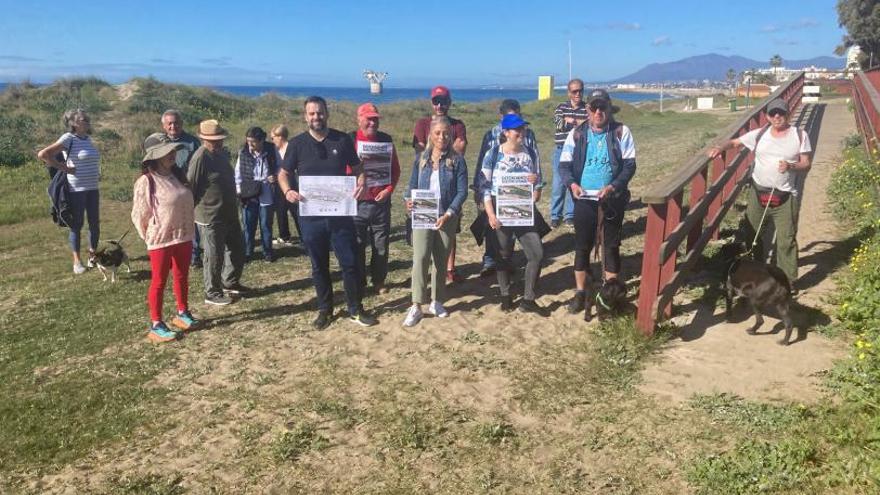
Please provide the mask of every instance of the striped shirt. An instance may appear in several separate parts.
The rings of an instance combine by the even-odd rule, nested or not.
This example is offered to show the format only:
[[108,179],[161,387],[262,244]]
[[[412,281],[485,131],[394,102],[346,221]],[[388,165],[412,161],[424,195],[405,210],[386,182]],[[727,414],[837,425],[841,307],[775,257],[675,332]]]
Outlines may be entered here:
[[577,124],[573,123],[566,123],[564,118],[569,117],[581,120],[588,120],[588,111],[585,103],[582,102],[580,106],[576,108],[568,101],[557,105],[554,113],[555,135],[555,143],[557,147],[561,147],[564,143],[568,134]]
[[75,172],[67,175],[70,189],[75,192],[94,190],[98,189],[100,155],[88,136],[83,138],[68,132],[61,136],[57,142],[63,145],[63,149],[66,154],[66,166],[75,168]]

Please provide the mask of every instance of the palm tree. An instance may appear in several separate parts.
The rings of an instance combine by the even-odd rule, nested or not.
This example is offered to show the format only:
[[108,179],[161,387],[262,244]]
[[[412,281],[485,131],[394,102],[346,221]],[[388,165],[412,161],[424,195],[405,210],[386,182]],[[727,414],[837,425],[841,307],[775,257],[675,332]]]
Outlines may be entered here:
[[733,90],[734,86],[734,82],[736,78],[736,72],[733,68],[729,68],[726,74],[726,78],[730,89]]
[[774,78],[778,76],[777,72],[778,68],[782,66],[783,65],[783,61],[780,55],[776,54],[772,56],[769,63],[774,69]]

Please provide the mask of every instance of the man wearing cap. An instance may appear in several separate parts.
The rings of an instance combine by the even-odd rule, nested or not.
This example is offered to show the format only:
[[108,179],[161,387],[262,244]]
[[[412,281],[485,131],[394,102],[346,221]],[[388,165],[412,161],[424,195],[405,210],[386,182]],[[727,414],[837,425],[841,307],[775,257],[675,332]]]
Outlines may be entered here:
[[[433,88],[430,93],[433,112],[431,116],[419,119],[415,126],[413,138],[413,146],[417,156],[425,150],[428,140],[428,136],[432,119],[438,117],[446,117],[451,121],[450,135],[453,150],[464,157],[467,144],[466,127],[462,121],[449,116],[448,112],[452,102],[451,93],[447,87],[441,85]],[[460,277],[455,270],[456,238],[452,236],[447,265],[447,283],[462,281]],[[460,215],[456,215],[453,221],[457,222],[456,232],[460,231]],[[407,223],[407,231],[411,229],[408,218]]]
[[233,301],[227,294],[238,295],[248,290],[240,283],[244,262],[243,238],[238,216],[239,201],[237,197],[234,171],[231,165],[229,153],[222,145],[228,134],[220,125],[217,120],[211,119],[200,122],[199,135],[203,144],[196,150],[191,159],[187,176],[192,189],[195,205],[195,221],[201,236],[205,254],[203,276],[206,296],[205,304],[225,305]]
[[[302,240],[312,264],[312,281],[315,285],[318,304],[318,315],[312,324],[315,329],[322,330],[330,325],[333,311],[333,298],[329,264],[331,247],[342,271],[345,298],[351,322],[364,326],[376,325],[377,320],[365,311],[361,303],[362,294],[357,259],[357,242],[355,225],[351,216],[300,216]],[[365,185],[365,176],[352,139],[349,135],[328,127],[327,122],[329,114],[325,100],[318,96],[309,96],[304,103],[304,117],[309,129],[293,138],[288,145],[289,160],[285,160],[279,173],[278,182],[287,200],[292,203],[310,200],[296,191],[293,176],[345,176],[353,173],[357,175],[357,184],[353,194],[355,198],[360,197]]]
[[551,228],[557,228],[563,220],[568,226],[573,224],[573,208],[574,204],[559,174],[559,165],[560,157],[565,140],[571,130],[578,125],[588,120],[588,112],[583,98],[584,84],[582,80],[577,78],[570,81],[567,86],[569,100],[558,105],[554,112],[555,136],[554,134],[555,148],[553,158],[553,174],[550,204]]
[[[521,116],[521,110],[520,103],[514,99],[504,99],[501,104],[499,110],[499,122],[484,134],[477,160],[480,167],[476,167],[472,188],[475,192],[474,197],[478,207],[483,207],[483,200],[479,190],[482,173],[481,167],[486,153],[500,144],[500,137],[503,131],[501,121],[508,115],[514,115]],[[496,235],[485,236],[485,249],[482,267],[480,277],[491,275],[495,271],[498,257],[498,248]],[[523,137],[522,145],[529,154],[533,156],[538,169],[540,170],[540,155],[536,138],[531,128],[525,127],[526,131]]]
[[[767,213],[765,222],[772,221],[776,234],[775,252],[777,265],[787,276],[793,288],[798,276],[798,259],[797,230],[799,203],[797,184],[798,174],[806,173],[811,167],[811,143],[805,133],[789,124],[790,112],[787,102],[777,98],[768,103],[766,109],[769,125],[751,131],[741,136],[710,148],[707,154],[713,159],[729,148],[743,146],[754,152],[755,160],[751,173],[752,191],[747,192],[747,205],[746,216],[751,232],[748,238],[752,240],[766,208]],[[766,246],[761,246],[757,251],[758,259],[765,260],[767,256]]]
[[589,255],[596,241],[598,228],[602,229],[602,261],[603,281],[618,277],[621,268],[620,247],[623,218],[630,196],[628,185],[636,170],[635,144],[630,129],[612,118],[613,108],[609,94],[603,89],[592,90],[587,100],[589,120],[580,124],[569,132],[561,150],[559,167],[560,175],[574,202],[575,254],[575,264],[574,269],[576,293],[568,307],[569,312],[573,314],[584,311],[586,297],[593,297],[592,284],[588,282]]
[[[168,109],[161,116],[161,122],[164,132],[156,132],[147,137],[144,142],[144,149],[146,150],[158,144],[165,143],[177,143],[181,144],[177,152],[175,159],[176,166],[182,170],[185,176],[188,170],[189,162],[193,154],[201,145],[200,141],[194,136],[186,132],[183,128],[183,119],[181,113],[174,109]],[[197,267],[202,266],[199,230],[196,228],[192,246],[191,265]]]
[[[368,271],[372,284],[377,293],[386,293],[385,282],[388,270],[389,237],[391,229],[391,198],[400,176],[400,167],[396,150],[393,145],[391,136],[379,130],[380,115],[376,106],[371,103],[365,103],[357,108],[357,119],[358,129],[352,134],[358,154],[365,167],[373,160],[382,164],[377,172],[380,176],[375,177],[373,186],[369,182],[358,200],[358,214],[354,219],[357,234],[358,248],[358,259],[361,287],[366,288]],[[371,259],[368,270],[366,262],[366,252],[368,245],[372,251]],[[386,162],[389,168],[385,168]]]

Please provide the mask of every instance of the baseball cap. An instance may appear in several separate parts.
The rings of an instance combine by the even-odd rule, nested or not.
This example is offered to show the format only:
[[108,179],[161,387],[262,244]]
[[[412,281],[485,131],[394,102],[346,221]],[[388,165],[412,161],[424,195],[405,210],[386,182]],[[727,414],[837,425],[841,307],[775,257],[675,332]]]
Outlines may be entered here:
[[521,115],[515,114],[507,114],[502,118],[501,122],[501,126],[503,130],[516,129],[528,124],[528,122],[522,119]]
[[786,101],[779,98],[777,98],[768,103],[766,108],[766,112],[769,113],[774,110],[783,110],[786,114],[790,112],[789,107]]
[[444,97],[451,99],[451,94],[448,88],[442,85],[438,85],[432,89],[430,94],[432,99],[439,96]]
[[380,118],[380,115],[376,106],[372,103],[364,103],[358,107],[357,112],[358,118]]
[[587,103],[588,105],[596,101],[603,101],[606,103],[610,104],[611,98],[607,91],[603,89],[593,89],[590,93],[587,99]]

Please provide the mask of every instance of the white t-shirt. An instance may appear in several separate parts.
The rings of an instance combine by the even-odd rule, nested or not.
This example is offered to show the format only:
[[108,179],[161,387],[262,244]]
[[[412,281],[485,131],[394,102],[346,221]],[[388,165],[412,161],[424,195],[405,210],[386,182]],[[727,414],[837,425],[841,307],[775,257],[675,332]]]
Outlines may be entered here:
[[439,170],[433,170],[430,177],[429,190],[440,193],[440,189]]
[[773,137],[772,129],[768,129],[762,136],[755,149],[756,140],[761,128],[752,130],[739,138],[740,142],[750,150],[755,151],[755,166],[752,175],[754,182],[759,186],[767,188],[774,188],[779,191],[796,192],[796,171],[789,170],[781,174],[778,170],[780,160],[796,163],[800,161],[800,154],[812,152],[808,135],[792,125],[782,137]]

